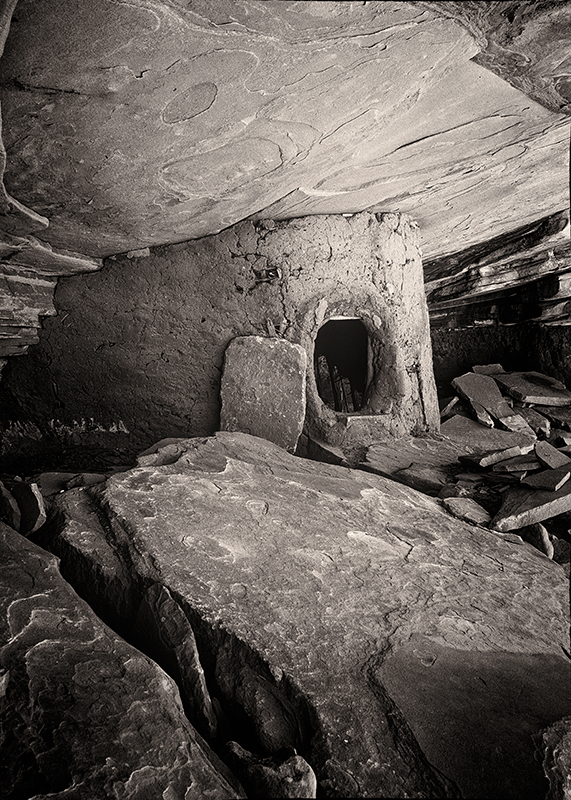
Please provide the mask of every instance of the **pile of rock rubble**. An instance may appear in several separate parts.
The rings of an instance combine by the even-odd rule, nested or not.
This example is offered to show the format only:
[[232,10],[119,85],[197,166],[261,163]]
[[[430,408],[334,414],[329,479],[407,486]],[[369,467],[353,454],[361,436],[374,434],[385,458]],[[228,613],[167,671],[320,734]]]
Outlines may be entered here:
[[[470,427],[472,452],[458,455],[459,467],[452,482],[445,483],[438,493],[447,509],[456,516],[501,532],[514,531],[541,550],[549,557],[564,563],[569,563],[571,512],[571,393],[560,381],[537,372],[506,373],[499,364],[473,367],[473,371],[458,377],[451,382],[456,395],[443,403],[441,433],[455,440],[466,419],[476,420],[481,429],[481,442],[474,426]],[[486,429],[504,433],[501,445],[490,447]]]

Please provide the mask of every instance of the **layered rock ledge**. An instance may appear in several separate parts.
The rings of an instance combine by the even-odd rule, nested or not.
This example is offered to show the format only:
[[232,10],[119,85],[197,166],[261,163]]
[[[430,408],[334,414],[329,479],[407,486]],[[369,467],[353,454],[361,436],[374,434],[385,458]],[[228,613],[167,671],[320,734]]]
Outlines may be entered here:
[[[145,630],[165,628],[165,602],[170,605],[169,619],[181,619],[177,633],[164,633],[172,671],[184,672],[195,639],[197,659],[205,675],[198,705],[204,726],[219,743],[232,738],[262,758],[292,747],[314,768],[322,796],[440,797],[444,796],[526,798],[544,797],[549,785],[534,754],[534,737],[571,711],[569,647],[568,588],[563,570],[513,534],[502,534],[465,524],[445,514],[436,500],[374,474],[299,459],[270,443],[244,434],[224,432],[212,437],[175,441],[140,459],[140,467],[111,477],[104,488],[75,489],[59,496],[59,516],[42,542],[60,555],[63,574],[77,582],[98,613],[144,643]],[[150,625],[142,626],[139,608],[143,600]]]

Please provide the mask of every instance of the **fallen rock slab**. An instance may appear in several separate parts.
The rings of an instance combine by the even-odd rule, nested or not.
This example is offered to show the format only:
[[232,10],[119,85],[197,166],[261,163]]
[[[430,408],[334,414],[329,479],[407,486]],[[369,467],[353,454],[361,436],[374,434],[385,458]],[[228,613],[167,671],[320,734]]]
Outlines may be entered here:
[[459,394],[471,403],[482,407],[491,415],[498,420],[504,417],[509,417],[513,416],[513,410],[506,402],[498,388],[496,381],[488,375],[469,372],[452,380],[451,385]]
[[494,428],[494,421],[492,417],[488,412],[484,406],[474,400],[470,400],[469,403],[472,409],[474,415],[479,424],[484,425],[485,427]]
[[438,496],[443,487],[447,484],[449,477],[448,471],[444,468],[436,466],[427,467],[413,463],[410,467],[397,471],[392,474],[392,478],[410,487],[429,495]]
[[567,454],[563,453],[545,441],[537,442],[534,448],[535,455],[544,466],[550,469],[555,469],[567,466],[571,466],[571,459]]
[[558,467],[560,468],[544,470],[522,478],[521,483],[534,489],[550,491],[557,491],[568,481],[571,476],[571,471],[569,467]]
[[551,423],[548,418],[534,408],[521,406],[517,406],[516,410],[519,415],[524,418],[536,435],[548,438],[551,432]]
[[549,406],[544,406],[542,409],[542,413],[556,426],[566,431],[571,431],[571,408],[567,407]]
[[[514,535],[504,536],[466,524],[446,514],[435,501],[407,487],[368,472],[302,460],[264,440],[238,433],[221,432],[212,437],[178,442],[178,460],[167,464],[158,450],[155,461],[109,479],[103,493],[87,488],[105,521],[105,536],[144,585],[163,584],[191,622],[210,692],[240,721],[233,739],[250,751],[257,749],[241,740],[245,729],[263,756],[275,755],[284,747],[293,747],[315,771],[321,795],[362,797],[445,796],[526,798],[544,776],[519,732],[524,725],[531,736],[571,710],[569,661],[560,654],[568,639],[568,588],[563,570]],[[470,710],[479,654],[496,664],[501,686],[513,678],[512,662],[528,665],[535,655],[542,669],[532,670],[522,698],[533,685],[534,709],[545,699],[540,720],[521,706],[500,708],[481,691],[477,713],[495,718],[493,735],[456,738],[439,726],[446,743],[426,758],[428,744],[418,745],[435,709],[430,701],[413,714],[403,713],[405,688],[392,689],[394,671],[382,672],[390,657],[411,659],[419,633],[430,645],[450,653],[438,682],[455,681],[455,712],[460,721]],[[452,765],[472,759],[491,768],[463,773]],[[410,685],[408,698],[418,702],[416,686]],[[454,671],[467,660],[475,667]],[[562,691],[552,691],[556,678]]]
[[538,372],[531,371],[514,373],[494,374],[493,378],[501,388],[518,401],[545,406],[571,406],[571,393],[567,389],[564,384],[556,379]]
[[495,449],[476,454],[460,455],[459,460],[462,464],[479,468],[485,468],[506,462],[510,462],[515,458],[525,455],[522,451],[521,445],[514,445],[505,449]]
[[0,627],[2,631],[0,657],[2,695],[0,757],[0,783],[4,797],[59,797],[71,800],[91,800],[157,798],[233,798],[246,796],[235,779],[187,722],[175,684],[156,664],[117,636],[99,620],[84,601],[80,599],[60,575],[56,558],[0,523]]
[[571,510],[571,484],[568,480],[558,491],[543,491],[517,487],[509,488],[504,497],[503,503],[490,524],[493,529],[499,531],[510,531],[540,522],[567,511]]
[[443,503],[449,512],[458,518],[474,524],[482,525],[486,525],[491,521],[491,516],[482,506],[472,499],[467,497],[451,497],[443,499]]
[[393,438],[370,445],[367,450],[363,459],[359,464],[360,468],[367,470],[386,477],[393,477],[397,474],[412,468],[416,470],[436,468],[439,472],[443,470],[449,472],[451,476],[457,467],[458,455],[471,451],[466,446],[452,442],[444,437],[419,437],[405,436],[397,439]]
[[535,456],[535,454],[530,452],[530,453],[513,457],[494,464],[492,467],[493,472],[519,473],[523,472],[536,471],[541,469],[542,465]]
[[362,460],[356,466],[361,469],[390,478],[431,496],[439,496],[444,488],[451,486],[458,469],[458,456],[467,451],[466,447],[452,443],[443,437],[436,436],[416,437],[408,436],[376,443],[369,446]]
[[536,439],[535,434],[507,431],[495,428],[489,429],[466,417],[456,415],[440,425],[440,434],[458,445],[464,445],[471,453],[505,449],[514,446],[519,446],[523,448],[522,452],[530,452]]
[[483,375],[492,375],[505,372],[504,368],[500,364],[496,363],[497,364],[481,365],[474,365],[472,368],[473,372]]
[[537,435],[533,428],[531,427],[523,416],[519,414],[513,414],[501,418],[497,420],[499,426],[504,429],[509,431],[526,433],[526,434],[535,436]]
[[455,408],[458,404],[460,402],[458,396],[455,396],[445,401],[440,411],[440,419],[443,421],[450,417],[455,412]]

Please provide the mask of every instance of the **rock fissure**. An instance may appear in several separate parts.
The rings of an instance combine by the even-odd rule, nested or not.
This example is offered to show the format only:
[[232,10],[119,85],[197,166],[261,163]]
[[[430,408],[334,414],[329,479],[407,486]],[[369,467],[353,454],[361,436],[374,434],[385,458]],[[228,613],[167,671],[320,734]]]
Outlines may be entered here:
[[[149,593],[157,589],[170,595],[162,583],[152,583],[153,578],[160,578],[160,569],[152,576],[146,564],[142,566],[139,557],[129,553],[120,543],[125,537],[124,521],[118,525],[116,514],[111,520],[100,492],[75,494],[80,507],[97,508],[96,518],[105,520],[102,527],[113,535],[112,547],[119,556],[124,579],[129,574],[132,585],[128,616],[119,606],[113,577],[96,568],[91,576],[83,569],[66,552],[65,537],[58,536],[58,529],[66,523],[53,521],[49,535],[50,541],[62,558],[62,573],[73,583],[82,575],[80,590],[112,628],[116,628],[133,644],[162,665],[179,685],[185,707],[190,708],[190,720],[224,758],[224,741],[233,739],[258,752],[276,752],[286,747],[292,747],[303,755],[313,737],[308,720],[316,715],[306,709],[306,700],[292,687],[283,693],[290,683],[280,670],[273,670],[279,677],[280,691],[275,695],[273,671],[246,645],[221,628],[201,618],[200,609],[192,608],[182,596],[172,593],[169,627],[179,626],[164,638],[163,630],[167,620],[160,612],[156,618],[157,632],[167,649],[159,653],[149,638],[148,614],[141,616],[141,609],[148,604]],[[188,673],[188,658],[173,665],[173,634],[180,643],[177,647],[188,649],[184,642],[193,637],[196,629],[198,649],[195,662],[189,666],[196,673],[202,673],[202,663],[207,665],[207,681],[211,688],[214,708],[207,690],[201,693],[201,706],[198,710],[190,695],[196,692],[194,675]],[[296,722],[293,738],[279,728],[279,715],[275,708],[264,711],[267,700],[258,707],[260,701],[255,699],[262,685],[267,685],[271,694],[282,708],[298,709],[292,719],[300,713],[305,722]],[[184,610],[186,622],[173,619],[172,601]],[[72,545],[79,557],[89,560],[92,556],[76,544]],[[205,703],[214,709],[207,716],[207,724],[201,721]],[[251,722],[257,715],[260,728],[257,733]],[[219,740],[217,731],[220,727],[226,735],[225,740]],[[189,625],[187,632],[180,631],[183,624]],[[299,777],[306,774],[305,767]],[[46,533],[41,542],[46,543]]]

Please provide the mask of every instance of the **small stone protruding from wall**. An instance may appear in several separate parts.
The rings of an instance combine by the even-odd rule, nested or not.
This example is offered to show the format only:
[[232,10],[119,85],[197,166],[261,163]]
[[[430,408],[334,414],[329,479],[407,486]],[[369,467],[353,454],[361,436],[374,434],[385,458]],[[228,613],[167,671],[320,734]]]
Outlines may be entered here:
[[302,431],[305,417],[307,356],[304,348],[281,339],[256,336],[244,336],[233,339],[226,349],[221,387],[221,397],[222,403],[220,429],[233,432],[243,432],[271,441],[289,451],[294,451]]

